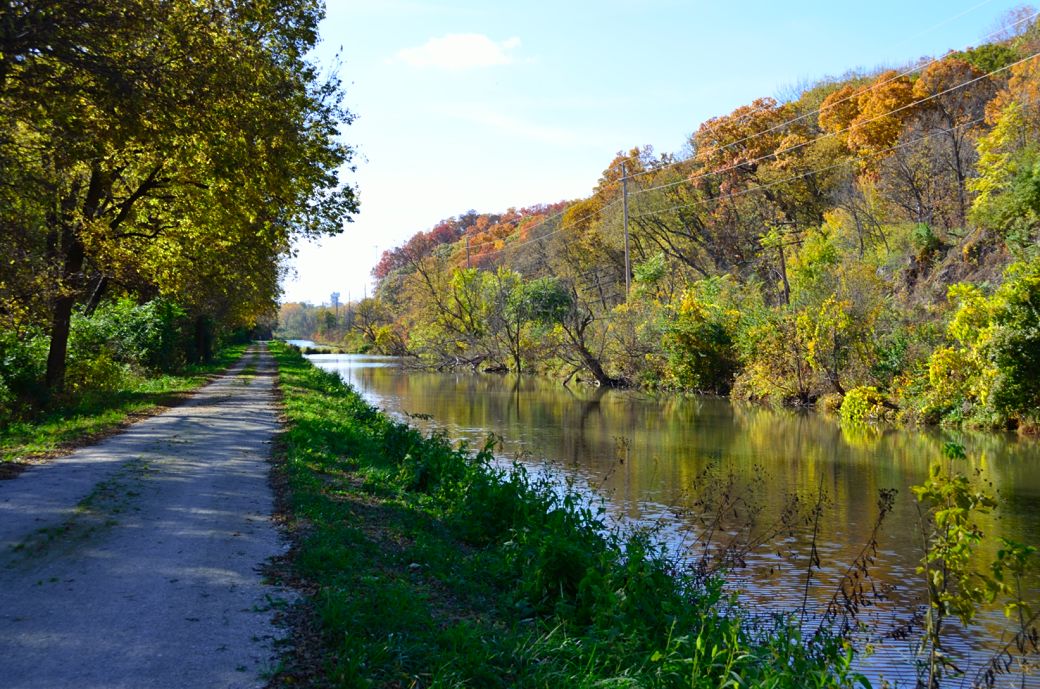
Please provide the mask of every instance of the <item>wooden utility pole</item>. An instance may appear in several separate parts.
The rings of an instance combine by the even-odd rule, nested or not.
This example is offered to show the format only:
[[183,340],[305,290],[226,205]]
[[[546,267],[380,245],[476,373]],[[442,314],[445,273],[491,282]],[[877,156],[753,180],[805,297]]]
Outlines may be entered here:
[[470,252],[470,238],[467,234],[466,239],[466,266],[468,270],[471,267]]
[[626,165],[623,161],[621,164],[623,199],[623,218],[624,240],[625,272],[626,296],[626,302],[630,291],[631,273],[629,239],[629,223],[628,202]]

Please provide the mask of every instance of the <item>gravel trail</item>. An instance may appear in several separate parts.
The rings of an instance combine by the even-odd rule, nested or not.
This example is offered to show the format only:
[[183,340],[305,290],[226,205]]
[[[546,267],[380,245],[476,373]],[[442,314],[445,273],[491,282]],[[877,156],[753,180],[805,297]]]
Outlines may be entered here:
[[263,344],[253,346],[237,365],[179,407],[131,426],[127,431],[0,483],[0,689],[230,688],[264,686],[263,674],[275,667],[273,612],[289,594],[262,583],[259,567],[286,548],[271,520],[273,498],[268,479],[271,444],[278,427],[273,390],[275,367]]

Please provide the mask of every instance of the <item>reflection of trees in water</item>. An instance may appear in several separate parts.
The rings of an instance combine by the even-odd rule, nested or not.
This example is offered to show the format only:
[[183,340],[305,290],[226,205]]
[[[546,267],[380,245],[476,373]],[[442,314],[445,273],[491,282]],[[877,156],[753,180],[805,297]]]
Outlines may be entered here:
[[[440,424],[493,431],[529,450],[535,459],[553,459],[599,484],[618,510],[635,515],[640,503],[651,502],[676,508],[689,505],[699,473],[715,465],[746,481],[759,480],[764,521],[779,513],[791,493],[812,493],[821,483],[830,501],[821,522],[818,545],[822,565],[810,597],[822,608],[830,600],[842,571],[859,553],[878,514],[879,490],[898,488],[894,509],[881,533],[875,576],[891,589],[885,626],[893,624],[894,613],[912,608],[920,589],[914,570],[920,558],[920,536],[910,486],[924,480],[928,463],[949,439],[966,445],[966,471],[983,470],[1002,497],[1003,509],[979,519],[988,540],[979,555],[992,560],[999,535],[1034,542],[1040,532],[1040,454],[1035,443],[1002,435],[882,429],[849,430],[819,415],[728,403],[724,400],[645,395],[602,388],[565,388],[540,379],[501,376],[406,374],[390,369],[363,369],[352,373],[360,386],[397,399],[401,409],[432,414]],[[790,558],[779,567],[775,549],[750,558],[745,578],[753,595],[766,604],[798,606],[808,552],[806,540],[784,544]],[[998,611],[980,623],[995,631],[1003,621]],[[681,521],[673,526],[677,534],[685,527]]]
[[[601,459],[598,452],[599,448],[590,446],[590,436],[601,440],[594,432],[590,433],[589,426],[590,420],[593,416],[602,415],[603,411],[601,404],[603,398],[607,393],[607,389],[600,387],[594,389],[591,397],[582,397],[569,388],[565,387],[567,397],[575,403],[564,407],[565,415],[561,422],[561,437],[564,447],[564,455],[572,466],[584,466],[592,456]],[[570,418],[576,409],[576,418],[572,423]]]

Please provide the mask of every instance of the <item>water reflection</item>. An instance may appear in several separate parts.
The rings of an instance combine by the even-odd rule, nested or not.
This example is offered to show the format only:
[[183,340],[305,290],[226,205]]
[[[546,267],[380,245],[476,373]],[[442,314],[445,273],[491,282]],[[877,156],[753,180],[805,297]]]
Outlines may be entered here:
[[[863,429],[850,431],[816,415],[738,405],[710,398],[651,397],[637,392],[586,388],[569,389],[542,379],[406,371],[389,357],[317,355],[311,361],[344,377],[372,403],[392,413],[430,415],[413,421],[479,446],[490,431],[504,438],[503,452],[537,461],[547,459],[599,490],[615,513],[657,523],[676,548],[691,541],[688,509],[706,470],[733,472],[743,485],[760,485],[756,499],[764,508],[758,529],[774,519],[792,495],[809,495],[821,487],[828,498],[817,546],[823,565],[809,594],[810,608],[823,609],[845,567],[859,554],[877,517],[879,489],[897,488],[896,505],[883,530],[875,575],[888,600],[864,614],[874,626],[871,637],[881,637],[908,617],[923,590],[915,570],[921,555],[917,512],[908,487],[925,479],[929,462],[949,439],[965,444],[972,469],[981,469],[1004,500],[1001,511],[980,521],[988,540],[984,558],[993,559],[998,535],[1036,544],[1040,528],[1040,450],[1037,445],[1008,435]],[[794,610],[802,603],[808,548],[803,538],[755,553],[735,576],[749,604]],[[887,639],[867,665],[871,674],[907,682],[913,675],[911,642]],[[986,610],[974,628],[960,634],[958,644],[980,648],[1010,636],[1000,610]],[[1028,678],[1025,686],[1040,687],[1038,678]]]

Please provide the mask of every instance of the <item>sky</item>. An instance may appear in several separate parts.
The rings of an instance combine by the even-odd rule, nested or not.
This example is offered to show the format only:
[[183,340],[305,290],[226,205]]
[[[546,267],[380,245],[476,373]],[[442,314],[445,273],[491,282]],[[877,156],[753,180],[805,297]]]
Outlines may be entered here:
[[800,87],[859,68],[901,67],[916,60],[983,43],[1017,2],[1002,0],[876,0],[872,2],[707,0],[329,0],[314,60],[343,81],[346,106],[357,118],[342,130],[343,140],[355,149],[356,172],[342,171],[342,179],[358,189],[361,211],[340,235],[298,245],[283,286],[282,302],[328,303],[334,291],[343,303],[373,292],[371,270],[382,253],[442,220],[468,211],[491,212],[588,196],[616,152],[650,144],[657,153],[679,153],[701,122],[767,95],[781,100],[796,95]]

